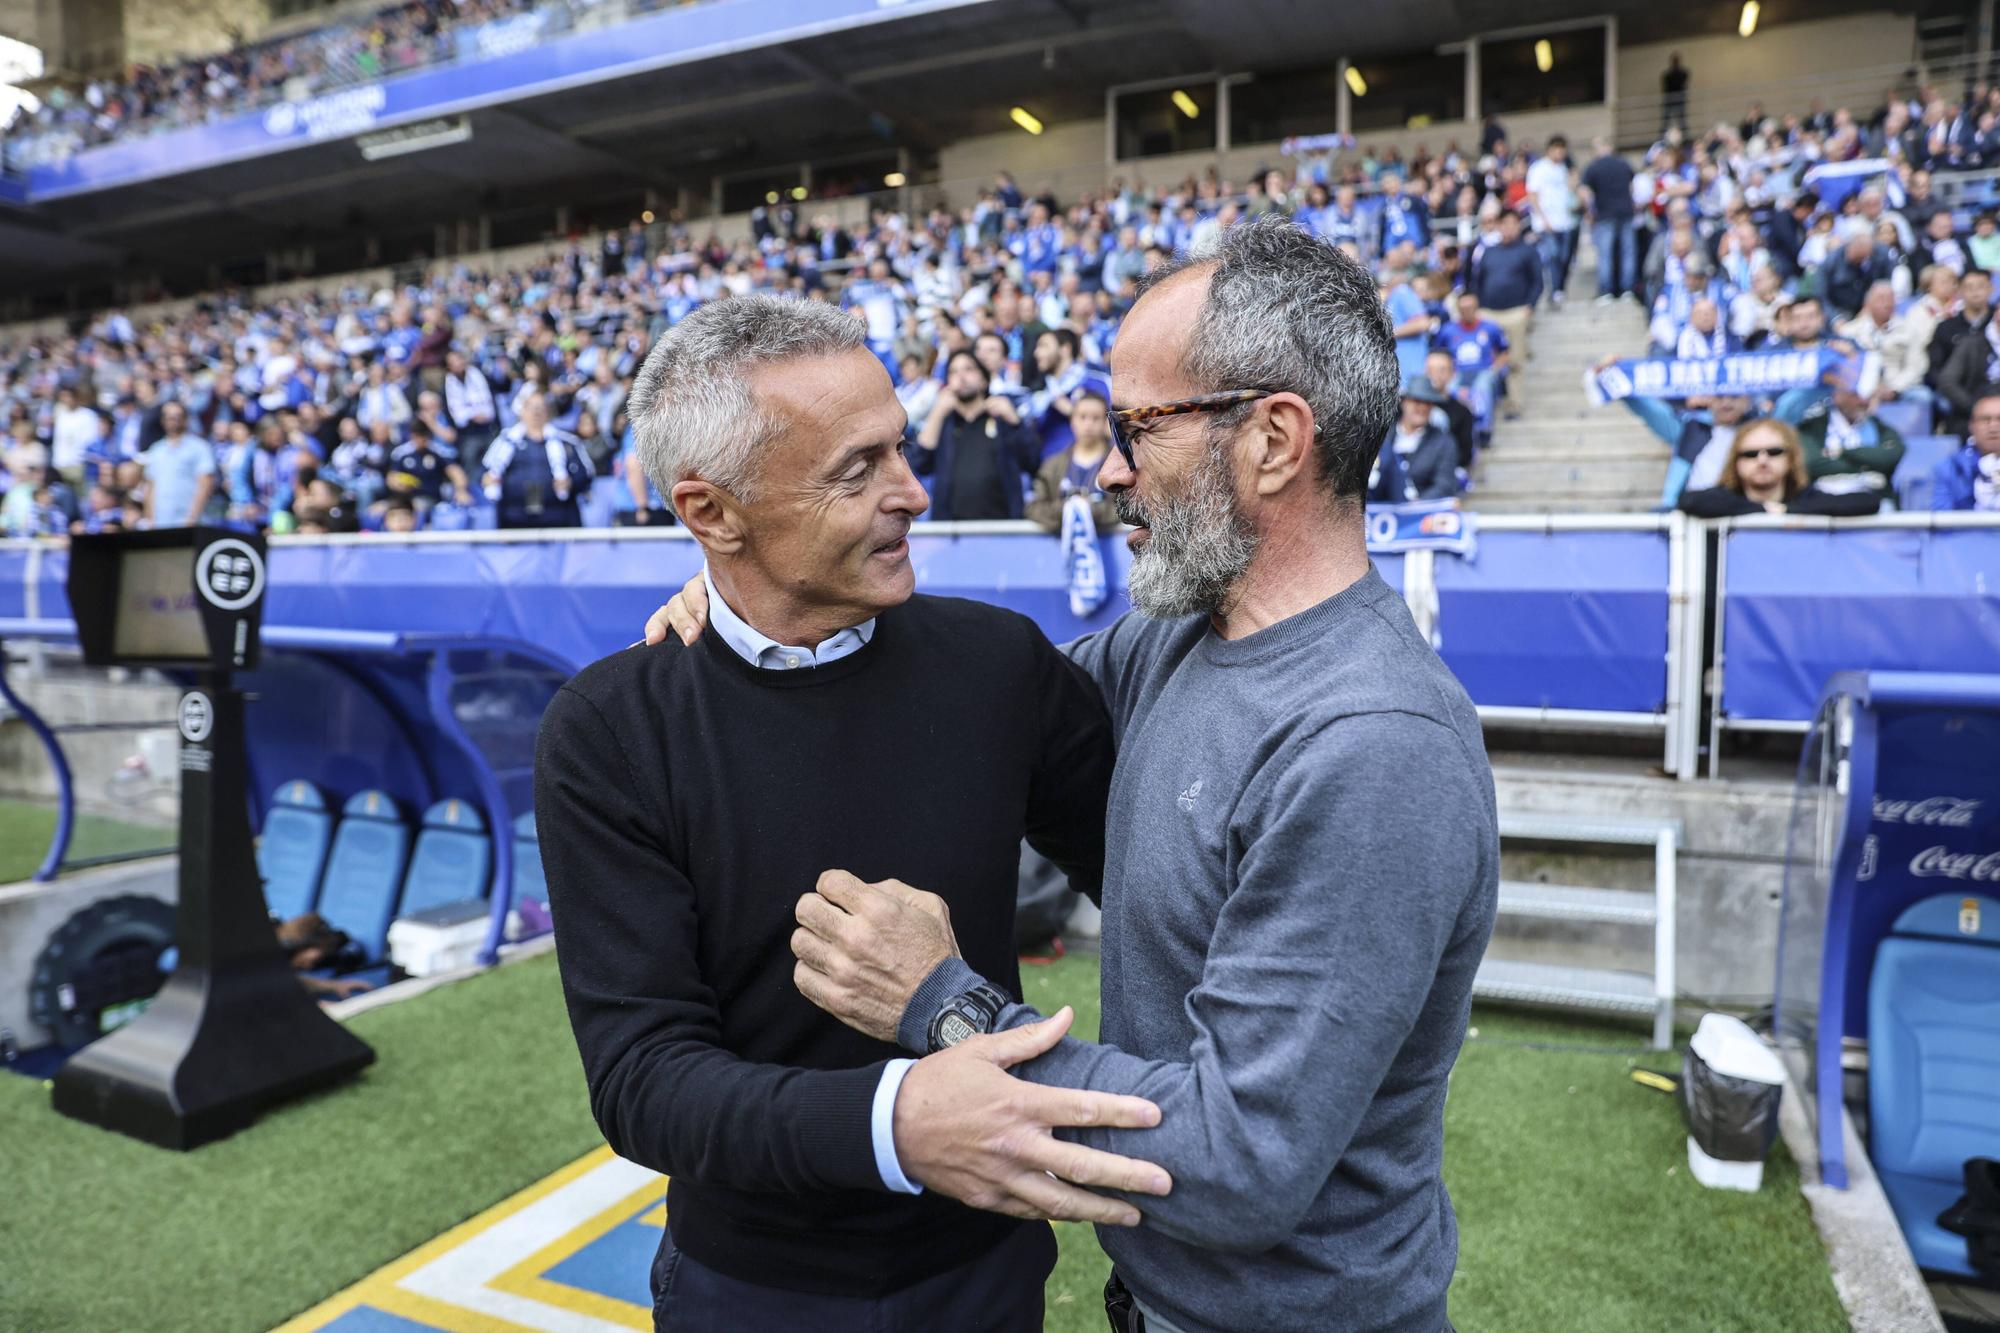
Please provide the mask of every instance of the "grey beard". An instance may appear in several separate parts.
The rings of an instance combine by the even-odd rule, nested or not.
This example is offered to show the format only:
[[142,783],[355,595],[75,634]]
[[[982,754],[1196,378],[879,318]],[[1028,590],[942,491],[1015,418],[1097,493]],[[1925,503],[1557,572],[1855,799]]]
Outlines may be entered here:
[[1149,512],[1129,489],[1113,498],[1122,521],[1149,528],[1150,538],[1135,552],[1128,576],[1128,589],[1133,605],[1144,614],[1160,619],[1217,614],[1225,608],[1231,590],[1247,570],[1258,547],[1258,536],[1242,513],[1231,474],[1228,445],[1209,447],[1180,494],[1158,502]]

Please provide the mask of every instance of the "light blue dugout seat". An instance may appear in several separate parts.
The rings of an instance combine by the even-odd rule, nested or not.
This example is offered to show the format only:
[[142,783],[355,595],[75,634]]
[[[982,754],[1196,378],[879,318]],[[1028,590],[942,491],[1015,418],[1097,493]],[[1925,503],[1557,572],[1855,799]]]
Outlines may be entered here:
[[283,922],[313,910],[318,898],[332,840],[334,821],[317,786],[302,779],[283,783],[273,795],[257,847],[257,861],[269,912]]
[[387,929],[394,917],[410,852],[411,833],[393,797],[374,789],[359,792],[347,802],[336,830],[317,909],[329,923],[348,934],[370,963],[381,962],[385,954]]
[[445,904],[484,898],[490,878],[493,853],[482,815],[472,803],[457,798],[438,802],[425,812],[403,887],[399,916],[411,916]]
[[515,817],[512,822],[513,836],[513,901],[518,904],[524,900],[546,905],[548,898],[547,885],[539,848],[538,833],[534,813],[530,811]]
[[1923,900],[1906,909],[1876,953],[1868,996],[1870,1140],[1874,1165],[1918,1265],[1938,1272],[1972,1276],[1965,1238],[1939,1227],[1936,1218],[1964,1193],[1964,1163],[1971,1157],[2000,1157],[2000,900],[1956,891]]

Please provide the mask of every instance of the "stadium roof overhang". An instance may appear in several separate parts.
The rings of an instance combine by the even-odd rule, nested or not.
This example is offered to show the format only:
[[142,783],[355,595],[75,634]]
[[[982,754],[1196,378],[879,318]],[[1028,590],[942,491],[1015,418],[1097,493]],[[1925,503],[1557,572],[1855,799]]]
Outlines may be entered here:
[[[125,154],[88,169],[32,178],[28,209],[1,207],[0,284],[45,290],[83,273],[101,280],[113,265],[187,280],[234,261],[365,234],[394,234],[485,214],[632,199],[652,190],[670,206],[684,187],[704,198],[711,179],[910,149],[921,154],[977,134],[1010,132],[1009,107],[1026,104],[1049,125],[1101,115],[1107,87],[1204,72],[1295,67],[1308,60],[1422,49],[1488,30],[1617,10],[1624,26],[1649,22],[1629,0],[1600,5],[1567,0],[1002,0],[735,0],[682,8],[552,41],[513,56],[425,72],[270,112],[211,140],[234,150],[177,158],[175,135],[114,146]],[[426,115],[464,119],[471,133],[458,141],[374,162],[364,159],[357,138]],[[461,97],[405,106],[397,90],[436,75]],[[1686,23],[1734,22],[1727,0],[1698,0]]]

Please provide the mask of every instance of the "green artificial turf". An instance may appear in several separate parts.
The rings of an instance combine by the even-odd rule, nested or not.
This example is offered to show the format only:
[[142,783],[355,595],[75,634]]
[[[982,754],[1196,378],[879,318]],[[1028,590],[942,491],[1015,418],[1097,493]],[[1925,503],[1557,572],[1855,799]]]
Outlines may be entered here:
[[[55,826],[55,806],[0,799],[0,885],[29,879],[42,865]],[[172,850],[177,834],[173,827],[140,825],[85,813],[77,818],[67,856],[70,861],[132,852]]]
[[0,1201],[0,1330],[252,1330],[270,1328],[599,1145],[551,957],[539,957],[353,1018],[351,1028],[376,1048],[378,1060],[354,1082],[272,1112],[243,1133],[185,1155],[164,1151],[58,1116],[40,1083],[0,1073],[0,1144],[6,1145]]
[[[40,1084],[0,1075],[0,1137],[8,1160],[0,1206],[0,1329],[259,1329],[283,1321],[596,1146],[552,958],[542,956],[356,1018],[351,1026],[378,1049],[379,1062],[356,1083],[271,1114],[245,1134],[187,1155],[169,1154],[54,1116]],[[1445,1173],[1460,1218],[1462,1249],[1451,1314],[1459,1330],[1813,1330],[1845,1327],[1790,1161],[1779,1148],[1757,1196],[1707,1192],[1689,1179],[1674,1100],[1631,1083],[1630,1067],[1674,1068],[1675,1057],[1642,1052],[1638,1025],[1603,1026],[1482,1009],[1451,1084]],[[1063,1223],[1046,1327],[1054,1333],[1099,1333],[1105,1261],[1089,1228]],[[1046,1011],[1075,1004],[1079,1036],[1097,1031],[1097,960],[1076,956],[1049,967],[1023,967],[1027,997]]]
[[[1450,1301],[1452,1321],[1462,1333],[1664,1330],[1835,1330],[1847,1327],[1791,1161],[1781,1143],[1767,1164],[1763,1191],[1753,1195],[1707,1190],[1687,1175],[1684,1130],[1675,1099],[1631,1082],[1633,1067],[1678,1071],[1678,1054],[1646,1051],[1640,1023],[1604,1024],[1482,1007],[1453,1078],[1448,1100],[1445,1175],[1461,1228],[1460,1262]],[[1052,1333],[1102,1333],[1101,1289],[1109,1267],[1089,1227],[1059,1223],[1060,1263],[1050,1282],[1047,1328]],[[1047,1013],[1068,1002],[1077,1008],[1077,1035],[1095,1035],[1098,1017],[1095,958],[1073,958],[1051,968],[1023,968],[1026,997]]]

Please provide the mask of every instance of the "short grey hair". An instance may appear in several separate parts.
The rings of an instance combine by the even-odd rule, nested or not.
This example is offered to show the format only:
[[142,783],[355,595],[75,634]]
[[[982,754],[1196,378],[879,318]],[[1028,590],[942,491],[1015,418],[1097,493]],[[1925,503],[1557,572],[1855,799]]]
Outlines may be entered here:
[[[1142,292],[1179,272],[1213,267],[1209,286],[1180,367],[1202,392],[1250,389],[1296,393],[1311,407],[1316,430],[1318,482],[1340,500],[1363,497],[1372,465],[1399,411],[1400,379],[1391,322],[1371,276],[1358,262],[1279,215],[1268,215],[1226,231],[1214,252],[1153,271]],[[1217,432],[1238,427],[1255,407],[1252,403],[1212,418]]]
[[854,316],[824,302],[744,295],[705,305],[683,319],[652,349],[634,380],[628,410],[640,462],[653,485],[665,496],[678,481],[701,477],[747,502],[755,498],[758,453],[789,424],[753,397],[747,377],[755,367],[797,359],[844,353],[866,347],[864,328]]

